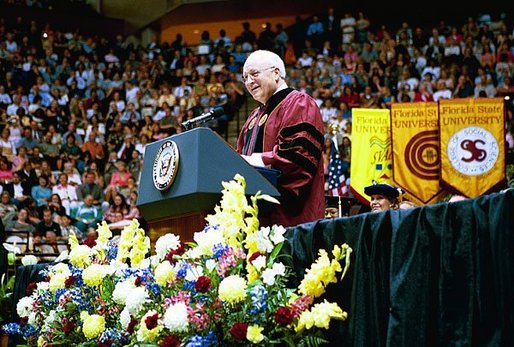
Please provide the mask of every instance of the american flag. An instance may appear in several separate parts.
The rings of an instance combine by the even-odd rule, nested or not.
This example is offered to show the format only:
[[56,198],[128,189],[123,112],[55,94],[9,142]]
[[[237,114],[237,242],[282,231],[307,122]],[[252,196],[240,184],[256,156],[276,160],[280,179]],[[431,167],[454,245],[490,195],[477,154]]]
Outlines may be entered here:
[[327,192],[329,196],[348,196],[348,187],[346,183],[346,172],[348,168],[348,163],[342,160],[333,140],[331,147],[331,154],[329,163],[328,168],[328,192]]

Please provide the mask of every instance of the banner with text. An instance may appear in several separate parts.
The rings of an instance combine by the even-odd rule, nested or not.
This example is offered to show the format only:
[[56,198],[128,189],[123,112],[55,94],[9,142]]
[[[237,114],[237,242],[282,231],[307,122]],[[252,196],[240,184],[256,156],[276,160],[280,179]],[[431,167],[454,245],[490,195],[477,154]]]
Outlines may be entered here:
[[428,204],[440,201],[444,193],[439,183],[440,175],[438,111],[438,104],[434,102],[420,103],[394,103],[391,108],[391,135],[392,145],[393,179],[395,183],[406,191],[406,197],[413,202],[420,204]]
[[390,111],[387,109],[374,109],[352,108],[352,143],[350,177],[350,189],[353,195],[363,203],[369,203],[370,199],[364,192],[364,187],[370,185],[374,179],[378,183],[392,183],[392,176],[390,124]]
[[505,140],[504,117],[504,103],[503,98],[487,98],[471,99],[439,100],[439,120],[441,163],[441,184],[450,191],[459,193],[468,197],[476,197],[487,193],[504,184],[506,179],[505,168]]

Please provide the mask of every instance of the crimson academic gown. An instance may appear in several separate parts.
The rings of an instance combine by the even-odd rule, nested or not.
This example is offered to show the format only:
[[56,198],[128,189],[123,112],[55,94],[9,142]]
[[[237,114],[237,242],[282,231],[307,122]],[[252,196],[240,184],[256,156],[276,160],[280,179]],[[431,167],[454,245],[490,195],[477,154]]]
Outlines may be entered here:
[[319,108],[312,97],[307,94],[288,88],[275,93],[266,103],[253,110],[243,126],[238,139],[237,146],[238,153],[248,155],[255,153],[261,153],[264,164],[281,172],[278,183],[278,189],[281,194],[279,206],[268,213],[258,215],[262,226],[269,226],[275,224],[287,227],[317,220],[324,217],[324,182],[322,152],[323,140],[323,124]]

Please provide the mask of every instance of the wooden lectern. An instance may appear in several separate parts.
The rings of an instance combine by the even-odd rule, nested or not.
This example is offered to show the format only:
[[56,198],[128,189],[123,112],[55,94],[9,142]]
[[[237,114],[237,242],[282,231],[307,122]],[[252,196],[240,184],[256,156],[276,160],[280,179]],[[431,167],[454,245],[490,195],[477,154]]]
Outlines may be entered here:
[[196,128],[180,134],[174,135],[147,145],[145,151],[139,194],[137,203],[143,217],[148,223],[152,248],[158,238],[167,233],[173,233],[180,236],[183,241],[191,241],[194,233],[202,230],[206,224],[205,217],[213,212],[216,205],[221,200],[222,181],[231,181],[237,173],[244,177],[246,182],[246,193],[249,197],[260,191],[265,194],[278,198],[280,194],[270,181],[249,164],[223,139],[216,133],[208,128]]

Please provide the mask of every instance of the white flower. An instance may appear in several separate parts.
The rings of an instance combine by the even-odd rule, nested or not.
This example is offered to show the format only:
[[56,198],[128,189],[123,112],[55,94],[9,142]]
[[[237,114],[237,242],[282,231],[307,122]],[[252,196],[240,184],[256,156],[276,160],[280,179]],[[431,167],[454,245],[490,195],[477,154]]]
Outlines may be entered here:
[[125,304],[127,296],[135,287],[133,280],[129,279],[127,280],[118,282],[115,287],[112,294],[112,299],[117,303],[123,305]]
[[56,314],[55,310],[50,310],[50,311],[46,317],[44,321],[44,324],[48,326],[50,326],[55,322],[56,318]]
[[136,287],[128,292],[126,298],[126,307],[131,314],[137,314],[143,309],[143,305],[149,300],[149,294],[145,287]]
[[37,284],[36,291],[39,292],[45,292],[49,290],[50,286],[49,282],[45,281],[43,282],[38,282]]
[[262,255],[261,255],[254,259],[252,263],[254,267],[258,270],[259,270],[263,269],[266,265],[266,257]]
[[23,298],[19,300],[16,308],[17,312],[20,317],[27,317],[33,310],[34,300],[30,297],[23,297]]
[[205,263],[206,268],[210,271],[213,271],[217,266],[217,261],[213,259],[208,259]]
[[222,231],[216,228],[209,228],[207,232],[203,232],[205,231],[195,233],[193,238],[197,245],[188,251],[188,255],[193,259],[203,256],[211,256],[213,253],[213,246],[220,244],[225,244],[226,242],[224,239]]
[[286,229],[282,226],[273,225],[271,233],[271,237],[270,237],[274,244],[276,245],[282,242],[284,242],[285,238],[284,239],[284,234],[286,231]]
[[274,284],[275,282],[275,272],[271,269],[267,268],[267,269],[263,271],[262,276],[263,282],[268,285],[270,286]]
[[282,263],[278,262],[280,263],[275,263],[271,269],[267,268],[269,269],[264,270],[262,274],[263,282],[268,285],[274,285],[276,276],[283,276],[285,273],[285,267]]
[[35,326],[36,326],[37,322],[37,316],[35,311],[34,311],[30,313],[28,317],[28,324]]
[[182,302],[179,302],[173,305],[168,308],[164,314],[162,319],[164,326],[172,332],[182,332],[187,330],[188,326],[187,308],[186,304]]
[[273,245],[269,239],[270,229],[269,227],[264,227],[259,230],[254,235],[258,250],[263,253],[271,253],[273,250]]
[[180,237],[174,234],[169,233],[162,236],[156,241],[155,248],[156,254],[159,260],[162,260],[170,250],[175,250],[179,248],[180,246]]
[[274,263],[272,268],[276,275],[283,276],[285,275],[285,271],[286,269],[283,263],[279,262],[275,263]]
[[125,308],[121,311],[120,316],[120,322],[121,326],[125,331],[131,321],[131,317],[130,312],[126,309],[128,308]]
[[38,263],[38,260],[36,256],[32,255],[26,255],[21,259],[21,263],[25,266],[29,265],[33,265]]
[[188,281],[196,281],[198,278],[199,277],[203,275],[203,268],[200,266],[192,266],[187,269],[185,279]]

